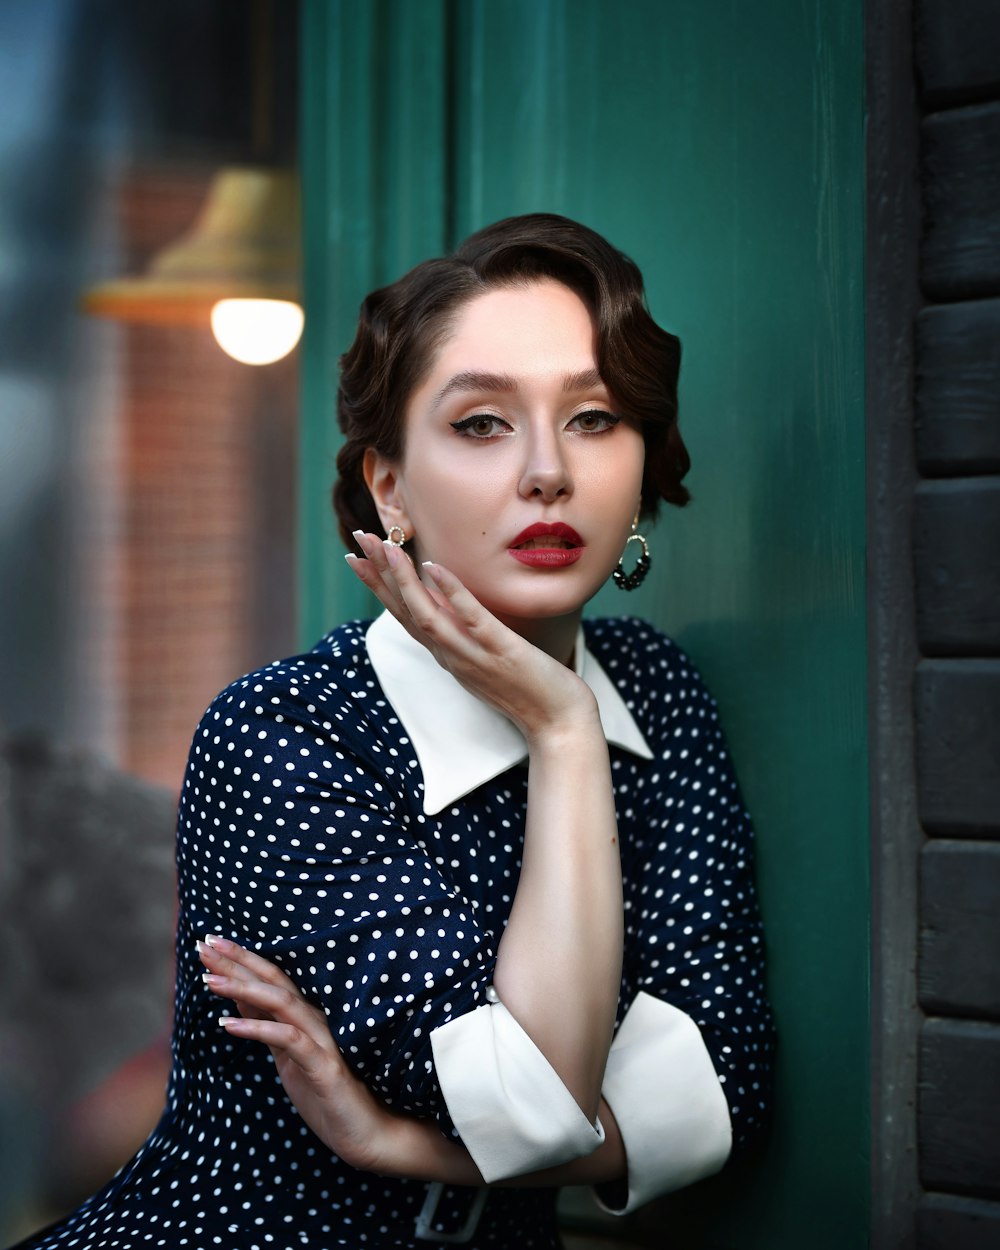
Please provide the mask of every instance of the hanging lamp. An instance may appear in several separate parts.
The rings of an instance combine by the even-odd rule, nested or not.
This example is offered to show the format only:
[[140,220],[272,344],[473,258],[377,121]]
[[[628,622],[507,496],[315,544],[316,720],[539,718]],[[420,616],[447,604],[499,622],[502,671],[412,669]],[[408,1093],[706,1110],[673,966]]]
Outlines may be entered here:
[[204,203],[190,230],[155,256],[145,274],[114,280],[91,287],[83,296],[82,305],[88,313],[148,324],[199,325],[211,323],[220,347],[246,363],[268,363],[287,354],[297,343],[303,323],[300,295],[301,256],[298,179],[292,171],[250,166],[222,168],[213,178]]

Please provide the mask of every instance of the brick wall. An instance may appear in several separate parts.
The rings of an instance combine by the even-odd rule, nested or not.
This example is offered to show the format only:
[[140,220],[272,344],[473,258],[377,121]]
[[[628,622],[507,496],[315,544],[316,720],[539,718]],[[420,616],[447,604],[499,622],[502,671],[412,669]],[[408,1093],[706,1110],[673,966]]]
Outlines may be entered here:
[[[95,422],[96,447],[91,453],[92,492],[105,502],[91,509],[92,541],[80,541],[92,619],[101,624],[87,644],[94,722],[109,727],[111,753],[123,769],[178,791],[192,732],[209,699],[235,676],[294,649],[294,514],[296,355],[260,370],[235,363],[220,351],[207,328],[120,327],[114,409]],[[131,173],[121,191],[121,215],[132,272],[140,270],[147,256],[186,228],[202,200],[210,171],[161,165]]]

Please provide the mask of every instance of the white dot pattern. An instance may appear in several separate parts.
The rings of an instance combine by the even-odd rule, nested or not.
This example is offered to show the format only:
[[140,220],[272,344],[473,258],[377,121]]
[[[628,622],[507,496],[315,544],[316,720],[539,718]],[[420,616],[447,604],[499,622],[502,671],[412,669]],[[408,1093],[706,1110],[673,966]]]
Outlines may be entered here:
[[[343,1164],[308,1131],[284,1093],[267,1050],[229,1037],[216,1025],[220,1002],[205,989],[193,943],[209,931],[231,936],[279,963],[326,1015],[345,1057],[383,1099],[404,1113],[435,1117],[444,1132],[455,1134],[436,1080],[429,1037],[433,1028],[483,1003],[519,873],[528,769],[520,764],[433,818],[423,815],[421,773],[409,740],[377,682],[364,646],[365,623],[351,623],[330,633],[311,653],[273,664],[232,684],[211,704],[194,737],[182,794],[178,826],[179,921],[173,1070],[163,1120],[135,1158],[95,1197],[26,1247],[224,1247],[241,1250],[305,1247],[422,1247],[413,1234],[427,1185],[360,1173]],[[711,698],[677,646],[640,621],[587,622],[588,645],[614,682],[655,754],[650,762],[611,747],[625,890],[626,944],[619,1021],[640,989],[687,1011],[701,1029],[729,1103],[738,1149],[761,1127],[768,1094],[771,1027],[762,987],[762,944],[752,881],[752,837]],[[493,1189],[470,1246],[555,1250],[554,1194],[544,1190]],[[448,1231],[464,1224],[471,1190],[445,1190],[437,1226]]]

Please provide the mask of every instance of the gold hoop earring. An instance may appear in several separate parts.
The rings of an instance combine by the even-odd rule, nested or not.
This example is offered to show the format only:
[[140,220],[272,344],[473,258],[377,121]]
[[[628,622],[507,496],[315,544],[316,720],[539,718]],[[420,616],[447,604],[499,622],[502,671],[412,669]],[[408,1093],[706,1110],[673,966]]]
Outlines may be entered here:
[[[394,524],[388,528],[386,541],[393,547],[401,548],[407,540],[406,533],[402,527]],[[398,534],[398,538],[393,536]]]
[[642,553],[639,557],[635,566],[631,572],[626,573],[623,564],[625,550],[612,573],[613,581],[618,588],[627,591],[633,591],[641,585],[648,573],[651,566],[648,543],[644,536],[637,532],[638,515],[632,524],[632,532],[626,540],[625,551],[631,542],[637,542],[641,545]]

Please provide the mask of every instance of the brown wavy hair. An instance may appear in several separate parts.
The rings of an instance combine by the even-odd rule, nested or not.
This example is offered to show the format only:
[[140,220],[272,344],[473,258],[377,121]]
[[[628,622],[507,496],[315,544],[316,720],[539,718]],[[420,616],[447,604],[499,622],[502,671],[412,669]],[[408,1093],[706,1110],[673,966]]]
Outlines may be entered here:
[[352,530],[385,535],[363,475],[364,452],[371,447],[391,462],[403,456],[405,405],[428,372],[460,309],[473,298],[492,289],[529,284],[546,277],[563,283],[580,296],[595,319],[598,368],[620,414],[636,422],[646,443],[640,514],[649,520],[656,516],[661,499],[682,507],[690,498],[682,480],[691,464],[677,425],[677,384],[681,352],[679,338],[660,328],[649,314],[639,268],[595,231],[562,216],[539,213],[507,218],[470,236],[451,256],[423,262],[394,283],[371,293],[362,304],[356,338],[341,360],[336,415],[345,440],[337,458],[338,478],[333,489],[333,504],[345,544],[356,551]]

